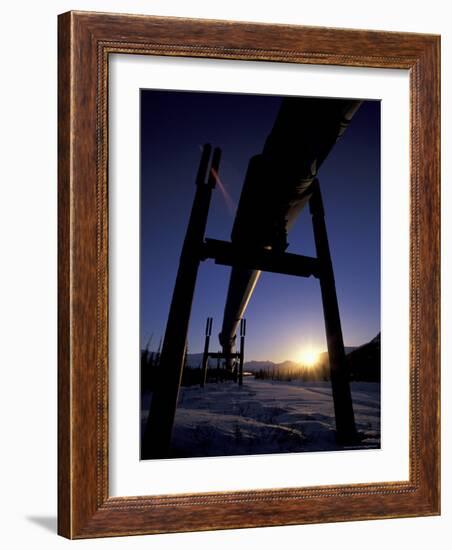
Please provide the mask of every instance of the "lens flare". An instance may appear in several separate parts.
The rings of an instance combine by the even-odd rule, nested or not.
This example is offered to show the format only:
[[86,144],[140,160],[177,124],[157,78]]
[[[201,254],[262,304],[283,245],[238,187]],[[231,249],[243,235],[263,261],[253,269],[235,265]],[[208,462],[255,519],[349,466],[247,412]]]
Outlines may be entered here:
[[217,172],[214,168],[211,168],[211,172],[219,189],[224,200],[226,206],[230,214],[234,216],[236,209],[236,205],[219,176]]

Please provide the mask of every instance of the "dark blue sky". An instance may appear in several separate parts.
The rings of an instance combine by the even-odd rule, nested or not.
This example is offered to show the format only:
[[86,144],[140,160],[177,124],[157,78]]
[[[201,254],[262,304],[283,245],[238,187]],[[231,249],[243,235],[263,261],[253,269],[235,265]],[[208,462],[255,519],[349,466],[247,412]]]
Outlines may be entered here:
[[[230,94],[141,90],[141,343],[143,347],[153,332],[153,350],[164,332],[182,244],[195,190],[194,182],[202,144],[208,142],[223,149],[220,177],[231,198],[227,202],[217,186],[213,194],[206,237],[229,240],[234,216],[250,157],[261,152],[279,109],[282,97]],[[357,112],[345,134],[335,146],[319,171],[345,344],[350,346],[359,345],[373,338],[380,330],[380,102],[367,100]],[[327,349],[319,284],[317,280],[263,273],[247,309],[247,360],[296,360],[302,350],[308,347],[321,351]],[[212,260],[201,264],[193,307],[189,333],[189,352],[202,352],[206,316],[214,317],[212,350],[218,345],[217,335],[221,326],[230,268],[215,265]],[[289,251],[315,256],[315,251],[309,210],[305,208],[289,234]]]

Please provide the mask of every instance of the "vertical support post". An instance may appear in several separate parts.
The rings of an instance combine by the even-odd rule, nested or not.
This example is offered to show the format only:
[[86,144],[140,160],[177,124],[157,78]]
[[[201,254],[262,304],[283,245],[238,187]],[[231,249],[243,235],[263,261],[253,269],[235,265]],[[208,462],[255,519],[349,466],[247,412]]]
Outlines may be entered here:
[[210,317],[208,317],[206,322],[205,337],[205,343],[203,357],[202,361],[201,378],[201,384],[200,382],[201,388],[205,386],[207,375],[208,362],[209,354],[209,346],[212,327],[212,323],[213,319]]
[[218,385],[220,374],[220,359],[221,358],[217,357],[216,375],[216,382]]
[[333,270],[326,228],[324,210],[319,183],[317,179],[312,183],[312,194],[310,200],[310,206],[317,256],[320,266],[319,278],[320,282],[330,366],[332,388],[336,425],[336,433],[338,441],[345,444],[356,442],[357,438],[352,400],[346,364],[346,359],[337,297]]
[[[227,371],[226,364],[225,362],[221,362],[221,360],[219,360],[220,362],[220,367],[221,371],[220,380],[222,383],[226,380],[226,373]],[[218,353],[221,353],[221,350],[218,350]]]
[[242,318],[240,322],[240,345],[239,368],[239,385],[242,386],[243,384],[243,376],[244,356],[245,346],[246,324],[246,319]]
[[[182,373],[191,310],[207,221],[212,191],[215,184],[222,151],[218,147],[214,150],[210,171],[208,167],[211,151],[211,145],[204,145],[196,181],[196,192],[182,250],[161,353],[159,371],[142,443],[141,455],[143,459],[168,457]],[[207,172],[209,177],[206,183]]]

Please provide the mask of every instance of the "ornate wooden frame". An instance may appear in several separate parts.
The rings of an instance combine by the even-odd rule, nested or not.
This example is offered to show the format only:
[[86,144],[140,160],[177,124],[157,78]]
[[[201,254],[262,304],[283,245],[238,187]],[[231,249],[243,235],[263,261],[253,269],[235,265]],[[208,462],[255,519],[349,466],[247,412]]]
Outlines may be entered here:
[[[440,37],[431,35],[322,28],[81,12],[70,12],[59,16],[59,102],[58,169],[59,203],[59,310],[58,385],[59,413],[58,530],[61,535],[74,538],[296,524],[440,514],[439,349],[440,299],[440,144]],[[108,134],[107,115],[108,63],[110,53],[180,56],[405,69],[410,71],[411,142],[410,305],[410,481],[350,485],[136,497],[108,497],[108,201],[107,156]]]

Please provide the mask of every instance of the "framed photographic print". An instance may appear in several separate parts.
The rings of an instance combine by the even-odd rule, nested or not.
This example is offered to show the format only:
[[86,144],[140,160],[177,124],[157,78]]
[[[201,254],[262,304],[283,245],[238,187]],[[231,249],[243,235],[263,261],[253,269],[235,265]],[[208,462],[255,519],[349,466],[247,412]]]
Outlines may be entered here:
[[429,515],[439,514],[439,36],[80,12],[69,12],[59,17],[59,534],[76,538]]

